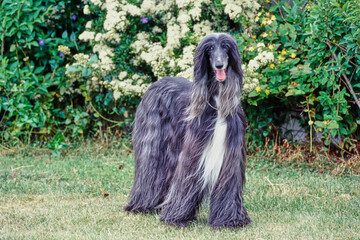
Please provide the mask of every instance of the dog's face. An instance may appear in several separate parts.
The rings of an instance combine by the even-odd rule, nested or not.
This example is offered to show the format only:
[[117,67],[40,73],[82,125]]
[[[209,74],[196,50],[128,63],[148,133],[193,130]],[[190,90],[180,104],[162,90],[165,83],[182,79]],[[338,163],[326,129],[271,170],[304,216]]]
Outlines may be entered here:
[[222,38],[220,34],[214,34],[214,36],[209,39],[208,46],[206,50],[212,70],[215,74],[217,80],[221,82],[225,80],[227,75],[226,72],[228,65],[229,55],[229,51],[230,47],[225,38]]
[[226,33],[213,33],[204,37],[197,46],[194,59],[194,78],[195,82],[202,82],[214,80],[224,84],[230,80],[241,86],[242,80],[241,59],[238,47],[235,39],[230,35]]

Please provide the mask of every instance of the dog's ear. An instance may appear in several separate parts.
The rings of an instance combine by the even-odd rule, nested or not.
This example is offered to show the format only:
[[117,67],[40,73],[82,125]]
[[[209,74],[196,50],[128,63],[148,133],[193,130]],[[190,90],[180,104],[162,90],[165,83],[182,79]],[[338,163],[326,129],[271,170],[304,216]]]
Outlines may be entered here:
[[192,91],[190,105],[188,109],[189,111],[189,116],[188,120],[192,119],[201,115],[204,111],[206,107],[208,98],[208,91],[207,87],[210,67],[209,57],[207,52],[208,42],[207,38],[204,38],[198,45],[196,49],[194,60],[194,83],[192,87]]
[[240,82],[240,86],[242,86],[243,70],[242,72],[241,63],[241,58],[238,46],[235,40],[231,37],[230,36],[229,46],[230,44],[229,53],[228,51],[229,57],[229,66],[230,64],[233,71],[237,76]]
[[196,49],[194,60],[194,82],[197,83],[208,79],[209,67],[210,66],[209,57],[206,51],[206,39],[203,39],[198,45]]

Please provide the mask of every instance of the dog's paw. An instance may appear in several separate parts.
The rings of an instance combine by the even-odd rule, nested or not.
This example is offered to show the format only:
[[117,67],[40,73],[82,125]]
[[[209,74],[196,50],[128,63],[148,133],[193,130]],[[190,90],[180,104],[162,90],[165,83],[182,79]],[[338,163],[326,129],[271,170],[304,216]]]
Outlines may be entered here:
[[231,220],[224,222],[217,222],[215,221],[211,223],[209,223],[211,227],[216,228],[220,228],[224,227],[229,228],[235,228],[244,227],[249,224],[251,223],[251,219],[247,216],[244,216],[246,217],[236,220]]
[[132,205],[128,205],[124,207],[124,210],[129,212],[136,213],[134,214],[139,213],[150,214],[156,212],[156,209],[154,208],[138,207],[136,207]]
[[172,225],[179,227],[186,227],[190,225],[195,219],[187,220],[178,220],[168,219],[160,218],[160,222],[161,221],[167,224]]

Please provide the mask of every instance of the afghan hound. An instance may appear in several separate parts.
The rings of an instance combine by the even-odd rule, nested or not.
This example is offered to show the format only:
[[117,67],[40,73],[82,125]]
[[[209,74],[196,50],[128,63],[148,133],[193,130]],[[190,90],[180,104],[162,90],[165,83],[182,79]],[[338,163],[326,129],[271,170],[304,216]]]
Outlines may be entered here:
[[243,73],[241,67],[241,59],[236,41],[229,34],[221,33],[209,34],[201,40],[196,49],[194,60],[194,83],[182,77],[165,77],[151,85],[144,95],[136,113],[132,138],[135,157],[135,177],[129,204],[123,209],[127,211],[136,213],[140,212],[145,213],[160,212],[161,216],[160,220],[166,223],[179,226],[186,226],[195,219],[201,203],[205,196],[210,197],[210,211],[208,224],[213,227],[242,227],[251,222],[243,203],[242,193],[245,180],[246,147],[245,142],[246,118],[240,103],[240,97]]

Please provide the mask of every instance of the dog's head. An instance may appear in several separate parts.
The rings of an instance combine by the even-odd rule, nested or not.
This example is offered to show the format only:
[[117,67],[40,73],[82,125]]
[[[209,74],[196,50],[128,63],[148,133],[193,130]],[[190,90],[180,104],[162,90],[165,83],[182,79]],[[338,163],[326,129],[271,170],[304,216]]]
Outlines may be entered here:
[[241,82],[242,75],[241,66],[241,60],[237,44],[233,37],[231,35],[224,33],[214,33],[208,35],[201,40],[197,47],[194,60],[195,67],[194,70],[195,70],[194,75],[195,81],[200,80],[205,77],[206,78],[211,78],[214,76],[217,81],[222,82],[226,81],[228,78],[229,71],[235,71],[235,74],[238,74]]
[[216,33],[208,35],[201,40],[196,49],[194,60],[194,81],[191,98],[189,119],[192,119],[202,114],[208,104],[211,97],[217,95],[220,99],[218,108],[222,116],[225,117],[235,112],[240,102],[239,97],[241,92],[243,73],[241,67],[241,60],[239,50],[236,42],[234,38],[228,34],[224,33]]

